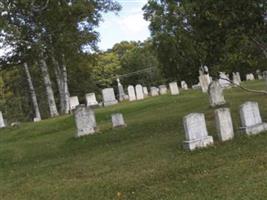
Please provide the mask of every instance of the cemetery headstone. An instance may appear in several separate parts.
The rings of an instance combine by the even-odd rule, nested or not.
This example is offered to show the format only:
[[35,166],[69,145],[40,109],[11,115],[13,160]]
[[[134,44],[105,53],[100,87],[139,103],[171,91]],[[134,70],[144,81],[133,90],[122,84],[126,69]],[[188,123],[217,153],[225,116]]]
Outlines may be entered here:
[[157,87],[150,87],[150,90],[151,96],[158,96],[159,95],[159,91]]
[[0,110],[0,128],[2,128],[6,127],[5,123],[2,112]]
[[117,104],[118,102],[115,97],[114,89],[112,88],[106,88],[102,90],[102,92],[103,102],[104,106],[109,106]]
[[131,85],[130,86],[129,85],[127,89],[128,91],[129,101],[135,101],[136,100],[136,96],[134,87]]
[[262,80],[263,78],[263,76],[260,70],[256,70],[256,72],[258,80]]
[[136,99],[139,100],[143,100],[144,98],[143,88],[142,85],[138,84],[138,86],[137,84],[135,88],[136,94]]
[[34,119],[33,117],[33,122],[37,122],[41,121],[41,118],[35,117]]
[[239,73],[234,73],[233,71],[233,83],[236,85],[240,85],[241,82]]
[[144,98],[145,97],[147,97],[149,95],[147,87],[143,87]]
[[211,81],[210,78],[211,77],[207,74],[202,74],[204,75],[200,75],[199,78],[199,82],[203,93],[206,93],[208,91],[208,87]]
[[184,90],[188,90],[188,86],[186,82],[185,81],[181,81],[181,88]]
[[267,71],[264,71],[263,74],[263,78],[266,82],[267,80]]
[[80,137],[86,135],[94,134],[96,130],[96,125],[95,114],[93,110],[89,107],[87,107],[84,105],[80,105],[78,106],[77,106],[74,112],[74,115],[76,127],[77,128],[76,137]]
[[169,88],[172,96],[173,95],[179,95],[180,91],[179,93],[179,89],[177,83],[178,82],[172,82],[170,83],[169,84]]
[[98,106],[99,104],[96,99],[95,93],[89,93],[85,95],[86,101],[86,105],[89,106]]
[[160,85],[159,87],[159,91],[160,95],[164,95],[167,94],[168,90],[166,85]]
[[224,105],[226,103],[224,98],[223,91],[224,90],[220,83],[218,82],[220,81],[212,81],[210,85],[209,84],[209,88],[208,92],[210,105],[212,107],[221,106],[219,105]]
[[124,89],[121,83],[119,78],[118,77],[117,81],[119,96],[119,100],[121,101],[125,100],[125,94]]
[[79,101],[77,96],[73,96],[69,98],[70,106],[70,110],[74,110],[79,104]]
[[126,125],[122,114],[120,113],[114,113],[116,114],[112,114],[112,122],[113,128],[121,127],[125,127]]
[[231,116],[229,108],[221,108],[216,110],[215,111],[215,115],[216,125],[218,136],[220,140],[221,141],[225,141],[233,139],[234,135],[233,125]]
[[213,138],[212,136],[208,136],[208,134],[206,126],[205,118],[204,114],[200,113],[193,113],[184,117],[183,122],[185,131],[186,141],[184,141],[184,148],[190,150],[194,150],[197,148],[203,148],[209,145],[212,145],[213,143]]
[[246,75],[246,80],[249,81],[255,80],[255,78],[253,74],[251,73]]
[[219,82],[223,88],[226,88],[231,87],[231,82],[230,84],[229,78],[226,74],[225,72],[220,72],[220,76],[219,74],[220,77]]
[[240,106],[240,116],[241,120],[242,128],[247,135],[248,135],[258,134],[259,133],[267,130],[267,124],[262,122],[262,119],[260,114],[259,107],[257,102],[246,102]]

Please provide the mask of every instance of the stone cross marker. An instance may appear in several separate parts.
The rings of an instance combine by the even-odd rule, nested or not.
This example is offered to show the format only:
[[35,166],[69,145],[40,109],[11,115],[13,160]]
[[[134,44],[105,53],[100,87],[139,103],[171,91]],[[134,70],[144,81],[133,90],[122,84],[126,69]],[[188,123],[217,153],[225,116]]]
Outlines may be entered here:
[[159,88],[160,95],[162,95],[167,94],[168,90],[166,85],[160,85]]
[[94,111],[89,107],[87,107],[84,105],[81,105],[77,106],[74,112],[75,122],[77,130],[76,135],[76,137],[80,137],[86,135],[94,134],[96,130],[96,123]]
[[2,128],[6,127],[5,123],[2,112],[0,110],[0,128]]
[[72,98],[71,96],[69,100],[70,104],[70,110],[74,110],[79,104],[79,101],[77,96],[72,96]]
[[218,136],[220,140],[221,141],[225,141],[233,139],[234,135],[234,132],[233,127],[232,120],[229,108],[222,108],[215,110],[215,115],[216,125]]
[[144,98],[145,97],[147,97],[149,95],[147,87],[143,87]]
[[219,105],[224,105],[226,103],[224,97],[223,92],[223,88],[220,84],[219,81],[212,81],[210,85],[209,84],[209,88],[208,92],[210,105],[212,107],[221,106]]
[[203,148],[209,145],[212,145],[213,143],[213,138],[212,136],[208,136],[204,114],[200,113],[193,113],[184,117],[183,122],[185,131],[186,141],[184,141],[184,148],[190,150],[194,150],[197,148]]
[[114,89],[112,88],[106,88],[102,90],[102,94],[104,106],[109,106],[117,104],[118,102],[115,97]]
[[98,103],[96,99],[95,93],[89,93],[85,95],[86,101],[86,105],[89,106],[98,106]]
[[137,84],[135,88],[136,94],[136,99],[139,100],[143,100],[144,98],[143,88],[142,85],[138,84],[138,86]]
[[125,127],[126,125],[122,114],[120,113],[114,113],[116,114],[112,114],[112,122],[113,128],[121,127]]
[[135,101],[136,100],[136,96],[134,87],[131,85],[130,86],[129,85],[127,89],[128,91],[129,101]]
[[247,135],[248,135],[258,134],[259,133],[267,130],[267,124],[262,122],[262,119],[260,114],[259,107],[257,102],[246,102],[240,106],[240,116],[241,120],[242,128]]
[[159,91],[157,87],[151,87],[150,90],[151,96],[158,96],[159,95]]
[[169,84],[169,88],[172,96],[173,95],[179,95],[180,91],[179,93],[179,89],[177,83],[178,82],[172,82],[170,83]]

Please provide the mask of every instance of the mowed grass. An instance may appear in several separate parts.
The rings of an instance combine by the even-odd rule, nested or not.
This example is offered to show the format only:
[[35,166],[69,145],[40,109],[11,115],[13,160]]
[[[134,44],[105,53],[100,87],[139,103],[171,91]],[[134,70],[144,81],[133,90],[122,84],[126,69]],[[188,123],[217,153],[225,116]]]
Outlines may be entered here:
[[[184,91],[178,96],[172,96],[168,95],[151,98],[139,102],[125,103],[107,108],[96,109],[96,114],[99,130],[97,134],[78,139],[74,138],[75,128],[73,117],[69,116],[46,120],[39,123],[27,123],[18,128],[9,128],[0,130],[0,200],[6,200],[67,199],[114,200],[118,199],[141,200],[209,199],[267,199],[267,133],[249,137],[241,134],[238,130],[240,124],[239,115],[239,106],[246,101],[255,101],[259,103],[263,120],[267,122],[267,96],[251,93],[247,93],[237,88],[225,91],[225,97],[231,110],[234,121],[235,139],[229,142],[220,143],[216,134],[214,116],[214,110],[209,107],[207,95],[197,91]],[[192,112],[200,112],[205,113],[209,134],[214,136],[215,145],[206,149],[199,150],[192,152],[187,152],[182,149],[184,134],[182,122],[183,117]],[[109,115],[114,112],[123,112],[128,128],[118,129],[112,129]],[[245,86],[255,89],[265,89],[265,83],[260,81],[246,82]]]

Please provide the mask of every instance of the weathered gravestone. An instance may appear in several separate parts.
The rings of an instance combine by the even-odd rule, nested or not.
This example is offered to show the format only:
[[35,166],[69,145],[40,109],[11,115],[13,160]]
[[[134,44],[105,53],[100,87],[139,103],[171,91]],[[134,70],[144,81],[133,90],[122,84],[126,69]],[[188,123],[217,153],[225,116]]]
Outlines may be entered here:
[[35,117],[34,119],[33,117],[33,122],[37,122],[41,121],[41,118]]
[[0,128],[2,128],[6,127],[5,123],[2,112],[0,110]]
[[256,72],[258,80],[262,80],[263,78],[263,76],[260,70],[256,70]]
[[239,86],[241,82],[240,74],[238,72],[234,73],[233,71],[233,82],[234,84]]
[[212,81],[210,85],[209,84],[209,88],[208,92],[210,105],[212,107],[221,106],[219,105],[224,105],[226,103],[224,98],[223,91],[224,90],[220,83],[218,82],[220,81]]
[[117,82],[119,95],[119,100],[121,101],[125,100],[125,94],[124,89],[121,83],[119,78],[117,78]]
[[240,116],[241,120],[242,128],[247,135],[259,134],[257,133],[259,133],[267,130],[267,123],[263,123],[262,120],[259,109],[258,103],[256,102],[246,102],[240,106]]
[[135,88],[136,94],[136,99],[139,100],[143,100],[144,98],[143,88],[142,85],[138,84],[138,86],[137,84]]
[[158,96],[159,94],[159,89],[156,87],[150,87],[150,92],[151,96]]
[[185,81],[181,81],[181,88],[184,90],[188,90],[188,86],[186,82]]
[[229,78],[226,74],[225,72],[220,72],[220,76],[219,74],[220,77],[219,82],[223,88],[226,88],[231,87],[230,79]]
[[116,114],[112,114],[112,122],[113,128],[124,127],[126,126],[123,116],[121,113],[114,113]]
[[159,87],[159,91],[160,95],[162,95],[167,94],[168,90],[166,85],[160,85]]
[[76,135],[76,137],[80,137],[86,135],[94,134],[96,130],[96,125],[95,114],[93,110],[89,107],[87,107],[84,105],[80,105],[78,106],[77,106],[74,112],[75,122],[77,130]]
[[95,93],[89,93],[85,95],[86,101],[86,105],[89,106],[98,106],[99,105],[96,99]]
[[147,97],[149,95],[147,87],[143,87],[144,98],[145,97]]
[[249,81],[255,80],[255,78],[253,74],[251,73],[246,75],[246,80]]
[[70,106],[70,110],[74,110],[79,104],[79,101],[77,96],[73,96],[69,98]]
[[203,74],[199,76],[199,82],[203,93],[206,93],[208,91],[208,87],[211,81],[210,76],[207,74]]
[[179,95],[179,89],[177,83],[178,82],[171,82],[170,84],[169,82],[169,88],[172,96],[173,95]]
[[115,97],[114,89],[112,88],[106,88],[102,90],[102,92],[103,102],[104,106],[109,106],[117,104],[118,102]]
[[216,125],[218,136],[220,140],[221,141],[225,141],[233,139],[234,135],[233,125],[231,116],[229,108],[221,108],[216,110],[215,111],[215,115]]
[[197,148],[203,148],[209,145],[213,144],[213,138],[212,136],[208,136],[208,134],[206,126],[205,118],[204,114],[200,113],[193,113],[184,117],[183,122],[185,131],[186,141],[184,141],[184,148],[190,150],[194,150]]
[[129,85],[127,89],[128,91],[129,101],[135,101],[136,100],[136,96],[134,87],[131,85],[130,86]]

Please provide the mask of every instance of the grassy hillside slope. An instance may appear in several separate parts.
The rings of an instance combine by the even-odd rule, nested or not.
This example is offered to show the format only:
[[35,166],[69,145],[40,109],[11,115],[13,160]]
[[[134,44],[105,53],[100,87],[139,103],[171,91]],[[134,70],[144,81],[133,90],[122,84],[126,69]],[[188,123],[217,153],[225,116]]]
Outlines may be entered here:
[[[225,92],[226,99],[231,109],[236,133],[235,140],[224,143],[219,143],[216,135],[213,109],[209,108],[207,95],[197,91],[187,91],[178,96],[167,95],[148,99],[139,102],[125,103],[107,108],[97,109],[96,113],[98,125],[100,132],[94,135],[78,139],[74,138],[75,127],[72,115],[53,119],[45,120],[39,123],[30,123],[24,124],[19,128],[9,128],[0,130],[0,200],[61,199],[76,199],[109,200],[113,199],[148,200],[203,199],[267,199],[267,134],[250,137],[242,135],[238,132],[239,122],[238,106],[247,101],[255,101],[259,103],[263,119],[267,122],[267,97],[259,94],[253,94],[234,88]],[[181,146],[184,139],[184,133],[182,123],[182,117],[191,112],[205,112],[209,134],[214,136],[216,146],[193,152],[185,152]],[[123,129],[111,129],[110,114],[114,112],[123,112],[128,127]],[[264,82],[256,81],[245,84],[250,88],[261,89],[265,88]]]

